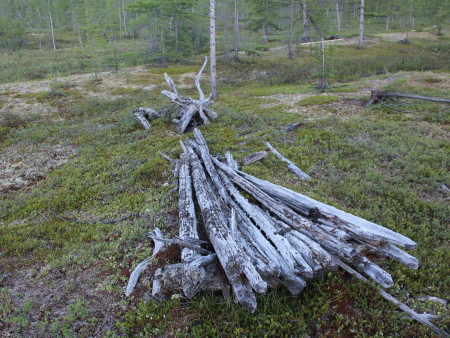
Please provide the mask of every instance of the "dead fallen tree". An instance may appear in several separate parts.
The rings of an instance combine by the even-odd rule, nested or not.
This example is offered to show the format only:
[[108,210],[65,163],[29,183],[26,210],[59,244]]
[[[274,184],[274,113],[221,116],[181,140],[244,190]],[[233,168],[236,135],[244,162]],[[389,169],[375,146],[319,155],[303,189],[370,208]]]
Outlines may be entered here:
[[[267,289],[283,285],[294,295],[302,292],[308,280],[341,267],[365,282],[364,274],[383,287],[393,286],[392,276],[367,257],[368,253],[395,259],[413,269],[418,269],[418,260],[398,247],[413,249],[417,246],[411,239],[381,226],[287,189],[239,171],[232,155],[228,153],[225,158],[212,156],[200,131],[196,128],[194,132],[195,139],[182,142],[183,152],[180,157],[179,176],[179,235],[170,240],[155,236],[151,237],[157,241],[173,242],[183,247],[180,263],[168,265],[157,270],[153,279],[153,297],[157,299],[181,293],[190,298],[201,291],[222,291],[227,298],[231,287],[235,300],[253,313],[258,306],[254,292],[265,293]],[[396,304],[414,318],[442,334],[429,320],[428,316],[415,313],[383,290],[380,295]],[[199,229],[194,206],[195,199],[201,214],[203,229]],[[252,197],[251,202],[242,193]],[[142,270],[142,266],[138,265],[137,269]]]
[[424,100],[441,103],[450,103],[450,99],[446,99],[430,97],[409,94],[399,93],[394,92],[380,91],[379,89],[371,90],[371,95],[370,99],[366,105],[366,107],[376,104],[385,102],[387,100],[391,100],[395,98],[408,98],[413,99]]
[[[161,93],[177,105],[181,107],[176,117],[172,120],[177,126],[177,131],[180,133],[184,133],[189,125],[196,126],[206,125],[210,123],[209,119],[216,119],[218,114],[209,108],[214,103],[211,99],[211,95],[206,99],[200,85],[200,78],[207,63],[207,57],[205,57],[204,64],[195,78],[195,84],[199,93],[199,99],[193,99],[190,97],[184,97],[179,94],[173,81],[166,72],[164,74],[165,80],[172,91],[164,90]],[[150,108],[138,108],[133,111],[133,113],[136,119],[146,130],[150,129],[150,125],[149,121],[152,119],[161,117],[161,114]]]

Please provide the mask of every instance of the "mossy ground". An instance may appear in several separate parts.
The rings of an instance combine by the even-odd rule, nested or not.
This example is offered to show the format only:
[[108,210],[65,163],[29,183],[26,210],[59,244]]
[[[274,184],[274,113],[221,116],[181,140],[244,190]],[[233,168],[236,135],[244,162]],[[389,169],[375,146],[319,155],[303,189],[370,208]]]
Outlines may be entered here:
[[[131,298],[126,299],[123,294],[130,272],[142,260],[151,254],[152,245],[144,234],[156,226],[166,233],[176,234],[177,196],[169,166],[157,151],[176,157],[180,154],[179,141],[186,138],[175,133],[168,108],[164,118],[153,121],[151,130],[145,132],[134,120],[131,110],[140,106],[164,109],[172,106],[159,92],[165,87],[161,68],[142,67],[135,69],[125,69],[117,74],[100,74],[100,81],[92,81],[92,75],[24,84],[9,84],[1,90],[0,145],[3,183],[0,201],[0,334],[69,336],[76,335],[185,335],[294,336],[311,335],[398,335],[407,336],[430,335],[429,330],[405,316],[377,295],[376,289],[365,285],[340,271],[312,280],[299,296],[292,296],[281,288],[258,297],[258,309],[253,315],[234,304],[228,304],[218,295],[200,295],[189,301],[176,299],[160,304],[144,300],[151,289],[144,277]],[[448,98],[450,83],[448,72],[401,72],[379,76],[375,70],[363,79],[343,62],[348,74],[330,87],[335,103],[328,107],[312,88],[313,80],[299,73],[292,83],[288,71],[305,60],[300,56],[293,61],[279,61],[276,73],[268,66],[278,61],[270,58],[259,60],[249,59],[242,64],[229,64],[220,66],[220,97],[214,106],[220,117],[202,130],[213,154],[230,151],[238,158],[254,151],[264,150],[266,140],[314,178],[311,182],[300,181],[273,155],[246,168],[247,172],[356,214],[406,235],[419,243],[414,254],[420,261],[419,271],[411,270],[391,260],[378,259],[377,263],[392,274],[395,284],[389,292],[419,311],[440,314],[439,326],[448,329],[450,323],[449,310],[438,303],[417,301],[416,296],[431,295],[448,299],[449,242],[448,233],[449,142],[449,106],[417,101],[403,101],[366,109],[360,105],[374,86],[395,85],[398,90]],[[186,85],[179,91],[184,95],[197,96],[191,79],[198,66],[170,65],[170,73],[176,83]],[[67,218],[89,221],[138,214],[122,222],[113,224],[64,222],[54,217],[49,209]],[[36,112],[21,115],[9,111],[10,100],[40,107]],[[396,44],[389,47],[392,56],[398,48],[423,48],[413,43],[407,46]],[[361,52],[374,60],[380,50],[376,47]],[[285,126],[300,121],[299,129],[285,133]],[[440,56],[433,61],[437,68],[446,69]],[[309,97],[311,106],[300,106],[295,103]],[[64,155],[54,155],[56,147],[67,150]],[[38,177],[30,174],[35,165],[40,166]],[[352,47],[347,47],[347,57],[357,54]],[[44,161],[56,156],[58,161]]]

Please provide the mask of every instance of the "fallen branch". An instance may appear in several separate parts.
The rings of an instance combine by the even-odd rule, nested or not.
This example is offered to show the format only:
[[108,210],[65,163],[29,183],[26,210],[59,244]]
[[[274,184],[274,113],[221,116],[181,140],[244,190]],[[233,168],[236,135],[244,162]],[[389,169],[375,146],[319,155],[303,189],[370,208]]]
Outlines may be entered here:
[[[145,259],[137,265],[131,274],[125,293],[127,297],[131,294],[135,287],[137,283],[139,277],[142,272],[147,268],[150,263],[149,259]],[[164,246],[164,242],[154,239],[154,249],[152,255],[151,262],[153,259]],[[151,233],[156,237],[162,237],[162,232],[156,227]]]
[[136,109],[132,112],[138,122],[143,125],[144,129],[148,130],[152,127],[151,126],[149,122],[151,119],[160,118],[161,114],[158,112],[150,108],[145,108],[141,107]]
[[71,222],[69,223],[88,224],[98,224],[96,223],[104,224],[108,224],[120,222],[124,220],[128,219],[134,216],[139,217],[140,215],[136,213],[130,214],[116,219],[108,220],[102,220],[86,221],[82,221],[74,219],[70,219],[62,217],[56,214],[52,209],[48,208],[47,209],[53,216],[62,221]]
[[[428,314],[419,314],[397,299],[389,294],[385,290],[379,289],[379,293],[382,297],[396,305],[403,311],[407,313],[415,320],[427,326],[433,330],[437,334],[444,336],[450,336],[447,332],[441,330],[429,320],[438,317]],[[340,259],[335,258],[336,263],[342,268],[348,272],[353,275],[358,279],[370,285],[374,285],[370,281],[346,264],[339,260]]]
[[441,103],[450,103],[450,99],[446,99],[430,97],[408,94],[381,91],[377,89],[371,91],[371,95],[370,99],[366,105],[366,107],[391,99],[398,97],[402,98],[406,98],[424,100]]
[[274,154],[282,161],[286,162],[288,165],[288,169],[301,179],[307,180],[311,180],[311,177],[304,172],[293,163],[289,160],[283,156],[268,142],[266,142],[266,144],[270,151]]

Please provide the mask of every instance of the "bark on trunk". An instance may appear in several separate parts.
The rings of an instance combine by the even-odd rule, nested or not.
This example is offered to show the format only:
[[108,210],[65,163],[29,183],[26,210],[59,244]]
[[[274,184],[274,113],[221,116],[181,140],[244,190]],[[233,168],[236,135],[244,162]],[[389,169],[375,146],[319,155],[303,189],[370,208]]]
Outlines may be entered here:
[[336,2],[336,13],[338,28],[338,32],[340,32],[341,28],[341,19],[339,6],[339,2]]
[[293,28],[293,23],[294,5],[294,0],[291,0],[290,3],[290,24],[289,39],[288,56],[291,60],[293,58],[292,47]]
[[216,51],[215,32],[216,28],[215,27],[215,0],[210,0],[210,77],[211,95],[213,99],[218,98],[217,84],[216,61]]
[[302,29],[302,43],[310,41],[307,35],[307,8],[306,1],[304,0],[302,3],[302,11],[303,15],[302,16],[303,20]]
[[53,49],[56,54],[56,46],[55,41],[54,30],[52,16],[51,8],[50,4],[50,0],[48,0],[49,17],[50,21],[51,33],[52,35]]
[[389,30],[390,16],[390,10],[391,0],[388,0],[387,14],[386,19],[386,32],[387,34]]
[[234,58],[237,62],[239,60],[238,53],[238,43],[239,27],[238,8],[237,4],[237,0],[234,0]]
[[359,42],[358,49],[362,50],[363,48],[364,50],[364,42],[363,44],[364,36],[364,0],[361,0],[360,10],[360,14],[359,33]]

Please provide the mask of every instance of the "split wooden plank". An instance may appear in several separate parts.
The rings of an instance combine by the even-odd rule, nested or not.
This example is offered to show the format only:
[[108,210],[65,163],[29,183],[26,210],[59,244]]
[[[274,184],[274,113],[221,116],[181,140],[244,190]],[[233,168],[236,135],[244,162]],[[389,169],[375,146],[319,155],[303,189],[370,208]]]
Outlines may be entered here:
[[308,180],[312,180],[310,179],[312,178],[299,168],[292,162],[283,156],[268,142],[266,142],[266,144],[270,151],[274,154],[282,161],[286,162],[288,165],[288,169],[301,179]]
[[[403,303],[398,300],[385,291],[381,289],[377,290],[381,296],[387,300],[398,306],[401,310],[407,313],[415,320],[427,326],[433,330],[436,334],[448,337],[449,335],[448,333],[440,329],[430,321],[430,315],[426,314],[420,314],[416,312]],[[334,259],[339,266],[348,272],[353,275],[358,279],[372,286],[372,283],[363,276],[349,266],[344,263],[335,257]]]

